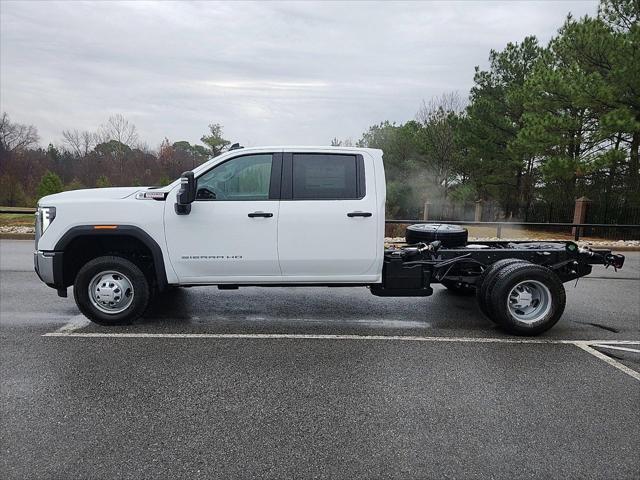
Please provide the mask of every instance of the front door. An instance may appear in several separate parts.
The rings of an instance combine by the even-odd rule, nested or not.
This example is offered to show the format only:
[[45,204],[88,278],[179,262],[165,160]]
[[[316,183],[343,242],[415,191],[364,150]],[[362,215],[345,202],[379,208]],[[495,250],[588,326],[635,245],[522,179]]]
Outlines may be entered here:
[[266,154],[262,153],[238,156],[217,165],[197,178],[197,195],[189,215],[177,215],[173,209],[177,188],[168,196],[165,211],[165,232],[170,259],[174,269],[181,282],[192,283],[259,281],[269,281],[269,277],[281,276],[277,251],[277,225],[279,214],[278,190],[280,182],[281,154]]

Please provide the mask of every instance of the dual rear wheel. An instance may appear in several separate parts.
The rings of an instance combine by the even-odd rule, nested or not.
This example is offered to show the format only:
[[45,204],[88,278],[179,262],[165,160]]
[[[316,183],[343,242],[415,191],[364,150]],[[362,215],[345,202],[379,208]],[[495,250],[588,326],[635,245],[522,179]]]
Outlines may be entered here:
[[478,279],[476,289],[476,297],[480,310],[490,319],[509,332],[518,335],[537,335],[553,327],[559,320],[565,308],[566,296],[563,284],[557,275],[548,268],[517,259],[505,259],[488,266]]

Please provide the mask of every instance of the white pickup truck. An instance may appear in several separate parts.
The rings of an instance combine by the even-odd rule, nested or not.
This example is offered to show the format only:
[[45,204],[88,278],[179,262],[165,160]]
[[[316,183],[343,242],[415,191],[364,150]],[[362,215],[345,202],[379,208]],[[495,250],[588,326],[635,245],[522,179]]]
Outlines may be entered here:
[[106,325],[130,323],[143,314],[152,298],[175,286],[217,285],[221,289],[243,286],[365,286],[379,296],[430,296],[432,283],[440,283],[459,294],[476,294],[481,312],[512,333],[533,335],[545,331],[557,322],[565,307],[564,282],[589,274],[593,263],[622,267],[625,257],[606,251],[583,250],[572,242],[487,242],[468,244],[466,230],[448,225],[413,225],[407,231],[407,245],[393,248],[384,247],[386,189],[382,150],[362,148],[304,147],[262,147],[231,150],[201,165],[166,187],[109,188],[71,191],[44,197],[37,203],[35,269],[41,280],[64,296],[71,285],[79,311],[96,323]]

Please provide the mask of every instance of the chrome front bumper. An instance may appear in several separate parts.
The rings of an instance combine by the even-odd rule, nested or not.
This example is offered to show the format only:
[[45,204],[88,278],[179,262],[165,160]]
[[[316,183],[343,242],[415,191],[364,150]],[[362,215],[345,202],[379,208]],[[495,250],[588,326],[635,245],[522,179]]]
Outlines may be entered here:
[[54,286],[55,282],[54,273],[54,261],[57,252],[34,251],[34,268],[40,279],[49,286]]

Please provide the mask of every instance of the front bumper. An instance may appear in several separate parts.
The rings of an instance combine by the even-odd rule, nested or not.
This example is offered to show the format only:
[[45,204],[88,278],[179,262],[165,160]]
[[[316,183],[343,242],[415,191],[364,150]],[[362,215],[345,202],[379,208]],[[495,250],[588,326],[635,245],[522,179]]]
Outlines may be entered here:
[[63,278],[63,252],[47,251],[42,251],[38,250],[34,252],[34,268],[39,277],[44,283],[53,288],[60,290],[64,289],[66,291]]

